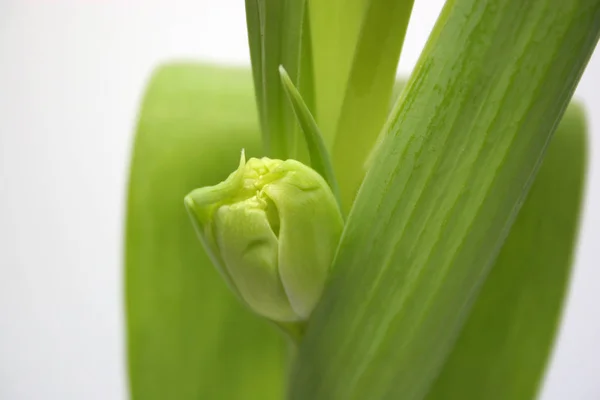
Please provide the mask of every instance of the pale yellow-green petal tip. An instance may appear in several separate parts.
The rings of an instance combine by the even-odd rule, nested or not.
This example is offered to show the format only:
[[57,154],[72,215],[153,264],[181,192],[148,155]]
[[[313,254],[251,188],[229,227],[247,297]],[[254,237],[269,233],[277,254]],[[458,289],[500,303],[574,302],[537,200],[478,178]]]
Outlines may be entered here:
[[239,168],[243,168],[245,166],[246,160],[245,153],[245,149],[243,148],[242,147],[240,159]]

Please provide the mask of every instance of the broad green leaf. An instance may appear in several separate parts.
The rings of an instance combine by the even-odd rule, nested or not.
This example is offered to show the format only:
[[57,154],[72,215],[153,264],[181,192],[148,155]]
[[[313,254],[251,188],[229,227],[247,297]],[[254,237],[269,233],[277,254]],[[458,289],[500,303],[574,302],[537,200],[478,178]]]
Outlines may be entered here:
[[309,5],[310,28],[314,74],[315,116],[324,136],[328,148],[332,147],[342,103],[345,93],[345,88],[348,80],[363,19],[369,0],[307,0]]
[[568,282],[579,217],[586,162],[586,133],[583,113],[577,104],[569,106],[557,130],[535,181],[492,270],[443,369],[427,399],[432,400],[480,400],[530,400],[535,398],[551,351]]
[[349,209],[364,175],[364,163],[382,128],[388,113],[387,106],[391,97],[398,63],[414,0],[369,0],[367,4],[340,111],[335,128],[335,135],[332,153],[335,168],[338,178],[345,211]]
[[[386,135],[389,125],[393,120],[389,119],[387,121],[388,125],[384,125],[383,129],[378,136],[377,139],[371,148],[367,157],[363,165],[363,171],[359,173],[363,176],[372,164],[375,158],[381,144]],[[394,106],[398,99],[404,87],[406,86],[407,78],[403,77],[398,77],[394,84],[393,89],[391,100],[388,104],[388,116],[392,110],[393,111]]]
[[237,165],[242,147],[250,155],[259,156],[260,140],[250,71],[181,64],[164,66],[157,71],[150,83],[143,102],[133,151],[126,224],[126,303],[129,370],[132,399],[195,399],[282,399],[286,360],[281,335],[276,329],[244,308],[230,291],[198,243],[183,204],[183,197],[194,188],[216,184],[225,178]]
[[[286,100],[281,84],[278,68],[282,64],[290,74],[292,81],[302,89],[302,94],[312,99],[312,78],[311,57],[309,44],[310,32],[305,23],[306,0],[288,0],[278,1],[256,0],[246,0],[246,10],[250,51],[256,95],[265,149],[269,157],[282,159],[295,158],[303,150],[299,147],[304,143],[297,139],[297,125],[292,111]],[[307,80],[300,85],[300,80]]]
[[600,27],[600,0],[559,0],[503,1],[449,0],[394,111],[389,130],[360,189],[345,228],[327,288],[310,321],[296,361],[289,392],[292,399],[421,399],[426,395],[448,355],[481,284],[494,261],[534,178],[550,139],[599,37]]
[[281,79],[284,89],[297,118],[304,135],[309,154],[311,167],[321,175],[326,180],[333,192],[340,205],[339,190],[337,182],[329,155],[321,133],[310,111],[304,102],[300,94],[293,84],[285,69],[281,65],[280,70]]

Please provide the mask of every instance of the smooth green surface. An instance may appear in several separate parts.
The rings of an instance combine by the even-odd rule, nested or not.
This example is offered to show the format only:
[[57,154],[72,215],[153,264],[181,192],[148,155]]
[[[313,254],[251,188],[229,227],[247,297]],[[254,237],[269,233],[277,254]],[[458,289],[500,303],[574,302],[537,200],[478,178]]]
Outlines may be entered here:
[[310,165],[314,169],[326,180],[340,205],[339,189],[331,160],[321,133],[319,128],[309,109],[298,91],[293,84],[285,69],[281,65],[280,70],[281,79],[284,89],[300,125],[302,131],[307,145],[310,161]]
[[560,314],[568,282],[577,230],[586,166],[586,137],[585,118],[579,105],[570,105],[557,130],[536,179],[490,274],[486,280],[455,346],[427,400],[506,400],[531,400],[535,398],[547,363],[558,326]]
[[[336,131],[336,127],[345,93],[345,88],[349,77],[362,22],[369,0],[307,0],[309,8],[314,79],[315,110],[314,114],[323,134],[327,147],[331,149]],[[303,98],[305,93],[301,91]]]
[[257,0],[246,0],[246,8],[249,44],[257,102],[261,119],[261,131],[266,155],[279,159],[296,158],[303,150],[303,143],[298,139],[297,125],[293,112],[286,100],[280,80],[278,68],[282,64],[289,73],[293,82],[299,86],[306,97],[312,100],[312,71],[310,45],[310,32],[305,25],[306,0],[283,0],[279,1]]
[[250,71],[182,64],[165,66],[158,70],[151,81],[144,99],[135,140],[131,170],[126,229],[126,302],[129,373],[132,398],[145,400],[234,399],[278,400],[282,398],[286,362],[282,336],[274,327],[245,309],[230,291],[205,254],[194,233],[183,204],[183,197],[194,188],[219,183],[238,165],[240,150],[244,147],[249,156],[259,156],[260,139]]
[[289,394],[292,399],[421,399],[426,395],[451,349],[481,283],[491,267],[532,182],[549,141],[563,113],[597,41],[600,28],[600,0],[530,0],[500,0],[483,2],[476,0],[449,0],[397,105],[388,132],[358,194],[348,219],[335,262],[332,278],[308,326],[294,368]]
[[261,22],[261,4],[260,0],[245,0],[245,9],[248,43],[251,62],[254,67],[252,70],[252,76],[254,87],[255,101],[259,116],[259,125],[261,128],[261,133],[263,142],[269,141],[268,132],[268,122],[267,122],[265,97],[263,83],[263,51],[262,34],[264,27]]
[[396,71],[414,0],[369,0],[366,7],[339,115],[335,127],[335,136],[332,151],[332,156],[340,187],[344,210],[349,210],[365,173],[364,164],[383,126],[388,113],[388,107],[395,81]]

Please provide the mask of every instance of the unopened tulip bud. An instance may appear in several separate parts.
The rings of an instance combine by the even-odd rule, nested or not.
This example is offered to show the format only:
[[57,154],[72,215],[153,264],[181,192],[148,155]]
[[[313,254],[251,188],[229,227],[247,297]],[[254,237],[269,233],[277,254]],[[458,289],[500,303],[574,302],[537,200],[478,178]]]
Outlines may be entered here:
[[239,297],[255,312],[274,321],[285,322],[303,321],[309,317],[320,297],[343,229],[343,219],[333,194],[324,179],[316,172],[307,166],[295,160],[250,159],[246,163],[243,153],[239,167],[223,182],[214,186],[197,189],[186,196],[185,203],[201,240],[214,263]]

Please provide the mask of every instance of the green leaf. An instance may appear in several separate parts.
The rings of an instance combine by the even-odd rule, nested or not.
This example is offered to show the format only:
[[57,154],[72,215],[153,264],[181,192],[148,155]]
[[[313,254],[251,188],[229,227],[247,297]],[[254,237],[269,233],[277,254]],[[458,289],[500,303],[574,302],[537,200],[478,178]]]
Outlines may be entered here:
[[[290,106],[285,102],[278,69],[279,65],[283,65],[290,74],[293,82],[299,86],[306,97],[312,99],[312,81],[311,56],[309,44],[310,32],[305,25],[306,0],[288,0],[278,1],[256,0],[246,0],[246,10],[250,51],[257,102],[259,110],[263,143],[269,157],[281,159],[296,158],[301,151],[302,142],[297,139],[297,125]],[[307,81],[299,85],[300,80]]]
[[308,149],[311,167],[314,169],[326,180],[340,205],[339,189],[328,152],[317,124],[303,100],[300,94],[293,84],[289,76],[283,67],[284,66],[280,66],[280,73],[283,87],[290,102],[303,132]]
[[[326,143],[329,149],[333,144],[338,118],[345,93],[346,84],[348,80],[364,14],[369,0],[308,0],[310,21],[310,28],[314,74],[314,83],[315,107],[314,114],[323,134]],[[305,98],[305,94],[301,92]]]
[[388,113],[388,104],[394,87],[396,71],[414,0],[370,0],[367,5],[361,28],[336,127],[332,154],[345,210],[349,210],[365,172],[364,163],[382,128]]
[[261,13],[259,0],[245,0],[245,7],[246,21],[251,63],[252,65],[252,73],[256,103],[258,109],[260,125],[262,129],[263,142],[267,142],[268,125],[266,113],[266,107],[263,80],[263,61],[262,38],[264,27],[261,21]]
[[532,182],[551,137],[597,41],[600,30],[600,0],[530,0],[505,0],[501,1],[455,0],[447,3],[398,104],[381,148],[366,176],[347,221],[328,287],[314,312],[299,350],[289,392],[292,399],[421,399],[426,395],[446,359],[482,282],[491,267]]
[[194,188],[219,183],[237,166],[242,147],[251,155],[257,155],[260,147],[250,71],[181,64],[164,66],[156,72],[149,85],[142,106],[133,153],[127,210],[125,260],[127,331],[130,386],[133,399],[228,399],[278,399],[282,398],[286,361],[284,344],[280,332],[244,308],[227,287],[198,242],[183,205],[183,197]]
[[451,354],[427,399],[432,400],[452,399],[473,400],[529,400],[535,398],[551,351],[568,282],[577,230],[586,168],[586,138],[585,119],[580,106],[571,104],[567,110],[552,141],[536,179],[503,247],[494,267],[486,281]]
[[[388,119],[382,130],[378,136],[377,139],[371,148],[367,157],[364,163],[364,170],[367,171],[371,166],[376,156],[389,128],[389,124],[393,121],[390,119]],[[398,99],[407,82],[407,78],[403,77],[397,77],[393,87],[393,92],[391,98],[392,101],[388,103],[388,115],[398,100]]]

